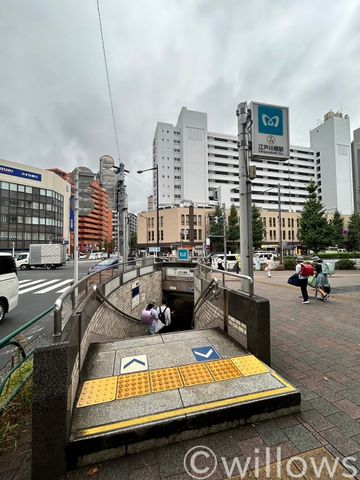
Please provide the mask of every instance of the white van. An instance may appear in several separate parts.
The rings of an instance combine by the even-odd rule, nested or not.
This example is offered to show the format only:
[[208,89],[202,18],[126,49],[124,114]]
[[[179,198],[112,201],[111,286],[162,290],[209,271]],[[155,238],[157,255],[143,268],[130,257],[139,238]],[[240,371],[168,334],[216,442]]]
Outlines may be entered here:
[[268,259],[270,259],[274,261],[275,257],[274,253],[269,251],[269,252],[264,251],[254,252],[253,263],[254,267],[255,266],[259,265],[260,266],[264,265]]
[[11,254],[7,253],[0,253],[0,323],[5,317],[5,315],[16,307],[18,302],[18,280],[15,261]]
[[224,267],[226,270],[230,271],[234,270],[236,263],[240,261],[240,256],[237,254],[232,254],[230,253],[226,255],[226,268],[225,268],[224,261],[224,254],[214,254],[211,259],[212,263],[212,268],[218,268],[218,260],[222,261]]

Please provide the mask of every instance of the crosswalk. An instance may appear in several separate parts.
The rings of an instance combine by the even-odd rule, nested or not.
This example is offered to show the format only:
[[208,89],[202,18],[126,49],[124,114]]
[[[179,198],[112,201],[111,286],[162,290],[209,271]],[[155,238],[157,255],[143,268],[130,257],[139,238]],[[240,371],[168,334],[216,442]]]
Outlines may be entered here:
[[29,279],[19,281],[19,295],[31,292],[34,294],[45,294],[53,290],[56,293],[62,293],[71,287],[71,282],[73,282],[73,279],[69,279],[65,280],[57,279],[48,280],[44,279],[39,279],[35,280]]

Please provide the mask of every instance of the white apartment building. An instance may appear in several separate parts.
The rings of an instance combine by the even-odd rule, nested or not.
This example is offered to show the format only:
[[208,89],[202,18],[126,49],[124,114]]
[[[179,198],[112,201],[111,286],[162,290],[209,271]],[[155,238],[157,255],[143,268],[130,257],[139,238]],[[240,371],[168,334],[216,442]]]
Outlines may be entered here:
[[318,192],[320,198],[326,209],[331,210],[338,209],[342,215],[351,215],[354,210],[354,197],[351,152],[350,129],[350,121],[348,115],[343,116],[340,112],[335,113],[330,111],[324,117],[324,122],[310,131],[310,144],[315,153],[316,159],[316,180],[319,186]]
[[353,171],[354,193],[354,208],[356,212],[360,212],[360,128],[354,130],[353,135],[354,139],[352,143],[352,161]]
[[[195,112],[183,107],[176,126],[160,122],[157,125],[153,142],[153,164],[159,167],[159,205],[179,204],[183,201],[191,201],[195,204],[205,204],[225,203],[228,209],[232,204],[239,205],[238,187],[239,165],[238,157],[237,136],[208,132],[207,125],[207,113]],[[290,211],[300,211],[308,195],[306,185],[316,178],[314,152],[310,148],[291,146],[291,159],[285,162],[278,162],[270,160],[258,160],[252,163],[257,166],[257,177],[252,183],[253,201],[259,207],[265,210],[277,209],[279,184],[282,209]],[[154,176],[154,197],[156,205],[156,170]]]

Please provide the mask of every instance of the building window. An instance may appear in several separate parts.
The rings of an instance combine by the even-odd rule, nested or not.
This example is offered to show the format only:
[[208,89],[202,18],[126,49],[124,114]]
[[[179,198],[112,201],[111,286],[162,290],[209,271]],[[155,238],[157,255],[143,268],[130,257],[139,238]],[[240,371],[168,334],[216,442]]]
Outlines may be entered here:
[[160,218],[160,226],[163,227],[164,225],[164,219],[162,215]]
[[[198,239],[201,240],[202,238],[202,229],[199,229],[198,232]],[[199,218],[201,218],[200,216]]]
[[181,225],[185,225],[185,216],[183,213],[181,216]]
[[164,233],[162,229],[160,232],[160,238],[162,242],[164,239]]
[[151,238],[153,242],[154,240],[154,231],[151,232]]

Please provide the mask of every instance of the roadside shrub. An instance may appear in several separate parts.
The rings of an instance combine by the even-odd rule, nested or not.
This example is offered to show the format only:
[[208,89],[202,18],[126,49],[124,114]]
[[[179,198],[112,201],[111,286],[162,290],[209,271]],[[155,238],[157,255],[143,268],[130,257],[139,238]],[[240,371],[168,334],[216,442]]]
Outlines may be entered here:
[[345,259],[360,258],[360,252],[344,252],[338,253],[334,252],[332,253],[318,252],[318,256],[323,259]]
[[296,262],[296,261],[295,257],[285,257],[283,260],[284,269],[287,270],[295,270]]
[[335,269],[338,270],[350,270],[354,269],[355,265],[355,262],[349,259],[341,259],[335,263]]

